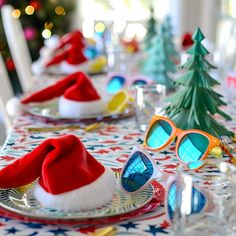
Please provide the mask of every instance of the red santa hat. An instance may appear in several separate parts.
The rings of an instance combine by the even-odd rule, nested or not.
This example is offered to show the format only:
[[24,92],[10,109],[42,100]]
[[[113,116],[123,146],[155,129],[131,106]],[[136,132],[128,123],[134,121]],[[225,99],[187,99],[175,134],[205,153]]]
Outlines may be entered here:
[[82,50],[77,47],[73,45],[71,46],[65,50],[66,51],[61,52],[51,59],[46,63],[46,67],[50,67],[50,66],[58,64],[62,62],[66,62],[71,65],[77,65],[83,63],[87,61],[87,59],[84,55]]
[[186,49],[193,45],[194,41],[192,39],[192,34],[190,33],[185,33],[182,38],[182,48],[185,49]]
[[64,117],[71,117],[73,118],[100,114],[104,112],[105,108],[105,103],[97,92],[89,78],[82,72],[77,72],[72,74],[57,82],[57,83],[37,92],[21,100],[21,104],[27,104],[33,102],[41,102],[49,100],[56,97],[60,97],[58,105],[60,115]]
[[58,71],[62,72],[60,73],[68,74],[73,73],[79,70],[86,71],[88,71],[90,67],[90,63],[86,57],[84,56],[83,51],[82,49],[77,47],[78,46],[70,45],[69,47],[58,54],[56,55],[44,64],[44,68],[45,67],[49,69],[51,66],[58,65]]
[[74,31],[64,35],[60,40],[60,42],[57,48],[57,49],[61,49],[62,48],[66,46],[64,45],[69,45],[67,44],[73,45],[81,49],[83,49],[85,46],[83,34],[82,35],[81,31],[77,30],[75,31]]
[[47,139],[32,151],[1,170],[0,171],[0,188],[13,188],[28,184],[39,178],[34,190],[35,197],[44,207],[48,207],[66,211],[76,211],[93,209],[101,206],[111,201],[116,185],[116,183],[114,175],[110,169],[105,167],[94,158],[86,149],[78,137],[71,135],[66,135],[58,138]]

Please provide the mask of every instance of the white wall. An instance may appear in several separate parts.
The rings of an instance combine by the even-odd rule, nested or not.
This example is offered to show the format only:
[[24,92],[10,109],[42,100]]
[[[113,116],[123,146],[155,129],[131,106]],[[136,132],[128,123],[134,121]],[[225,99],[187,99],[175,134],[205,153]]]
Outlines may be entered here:
[[[183,35],[186,31],[192,32],[197,28],[195,27],[200,27],[202,30],[206,38],[210,41],[215,42],[216,37],[216,33],[217,21],[220,9],[220,4],[221,0],[170,0],[170,13],[172,20],[175,35],[179,36]],[[85,0],[76,0],[77,4],[74,19],[73,28],[81,28],[81,22],[82,18],[81,13],[81,2]],[[91,15],[92,6],[87,14]],[[93,0],[86,0],[87,1],[91,1],[91,5]],[[168,0],[161,0],[166,1]]]
[[178,18],[179,23],[178,34],[181,35],[187,31],[192,32],[197,28],[195,27],[200,27],[202,30],[206,38],[210,41],[215,42],[216,38],[217,21],[220,11],[220,0],[169,0],[174,3],[171,4],[172,11],[178,11],[179,20]]

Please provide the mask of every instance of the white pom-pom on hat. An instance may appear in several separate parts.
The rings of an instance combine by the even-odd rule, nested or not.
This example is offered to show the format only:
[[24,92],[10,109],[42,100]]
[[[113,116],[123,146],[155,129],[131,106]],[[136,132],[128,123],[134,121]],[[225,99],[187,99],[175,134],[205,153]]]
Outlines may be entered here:
[[15,116],[20,114],[24,111],[25,107],[20,101],[17,97],[14,97],[12,98],[7,102],[6,107],[7,111],[10,116]]

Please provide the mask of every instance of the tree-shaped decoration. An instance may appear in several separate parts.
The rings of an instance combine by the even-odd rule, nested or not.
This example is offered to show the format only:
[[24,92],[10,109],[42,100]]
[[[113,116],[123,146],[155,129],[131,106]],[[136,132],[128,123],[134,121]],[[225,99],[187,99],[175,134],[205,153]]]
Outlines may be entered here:
[[152,79],[157,83],[163,84],[167,86],[167,88],[173,88],[173,82],[169,74],[171,72],[175,72],[176,68],[173,62],[169,57],[167,53],[167,49],[166,44],[168,44],[164,36],[164,26],[161,24],[158,29],[158,33],[153,39],[151,48],[149,49],[147,53],[148,55],[146,61],[144,62],[143,69],[143,73],[150,77]]
[[171,19],[170,16],[166,16],[164,19],[163,24],[165,30],[164,34],[164,38],[165,36],[167,42],[166,47],[167,53],[170,59],[173,60],[174,63],[178,63],[179,61],[179,55],[176,50],[175,47],[173,40],[173,28],[171,23]]
[[204,36],[198,27],[191,39],[195,40],[193,45],[187,52],[190,56],[186,63],[182,67],[187,70],[186,74],[177,79],[176,83],[185,87],[173,95],[169,98],[170,104],[166,108],[166,113],[175,123],[180,129],[189,129],[193,128],[202,130],[218,137],[223,135],[232,136],[232,132],[228,130],[214,119],[213,115],[218,114],[228,120],[231,120],[231,117],[222,111],[219,107],[227,104],[221,100],[222,96],[214,91],[212,88],[214,85],[218,85],[220,84],[207,73],[211,69],[216,69],[216,67],[210,64],[204,57],[209,53],[205,47],[203,46],[201,42],[204,38]]
[[151,15],[147,23],[147,27],[146,25],[147,31],[146,36],[145,36],[144,40],[143,44],[144,42],[144,50],[146,51],[150,48],[153,37],[156,35],[156,29],[157,23],[154,17],[154,10],[151,6],[150,11],[150,13]]

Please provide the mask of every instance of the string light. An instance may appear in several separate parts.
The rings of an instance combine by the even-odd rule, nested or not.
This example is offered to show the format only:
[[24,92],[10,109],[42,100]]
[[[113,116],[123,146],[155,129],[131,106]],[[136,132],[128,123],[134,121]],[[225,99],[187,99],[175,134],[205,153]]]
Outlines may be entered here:
[[65,11],[64,7],[60,6],[57,6],[55,9],[55,13],[58,15],[65,15]]
[[11,12],[13,13],[11,14],[13,18],[19,18],[21,14],[21,11],[19,9],[15,9]]
[[45,29],[49,29],[49,30],[53,28],[53,23],[51,22],[45,22],[44,27]]
[[34,12],[34,7],[30,5],[28,5],[25,9],[25,13],[28,15],[32,15]]
[[44,29],[42,32],[42,37],[46,39],[51,37],[51,31],[48,29]]

